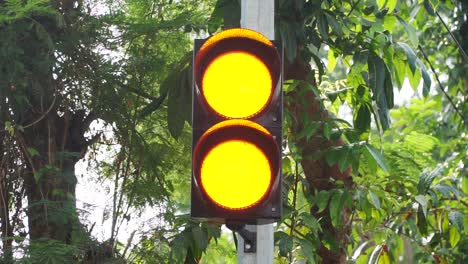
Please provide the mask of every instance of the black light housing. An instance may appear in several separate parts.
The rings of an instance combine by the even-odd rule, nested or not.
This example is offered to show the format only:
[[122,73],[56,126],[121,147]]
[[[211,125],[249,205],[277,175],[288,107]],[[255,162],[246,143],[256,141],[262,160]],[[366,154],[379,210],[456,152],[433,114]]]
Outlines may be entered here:
[[282,52],[279,44],[254,31],[245,29],[231,29],[219,33],[206,40],[195,40],[194,55],[194,71],[192,124],[193,131],[192,150],[192,172],[191,213],[192,217],[208,219],[222,223],[227,221],[251,224],[264,224],[278,221],[281,217],[281,149],[282,127]]

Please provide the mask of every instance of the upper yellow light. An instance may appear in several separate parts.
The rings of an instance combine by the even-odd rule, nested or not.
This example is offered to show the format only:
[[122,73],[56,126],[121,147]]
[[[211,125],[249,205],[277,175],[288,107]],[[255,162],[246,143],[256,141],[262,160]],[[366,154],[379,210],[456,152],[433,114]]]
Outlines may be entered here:
[[209,197],[216,203],[222,207],[234,210],[241,210],[255,205],[264,197],[270,187],[272,174],[268,159],[261,149],[254,144],[247,141],[239,140],[229,140],[220,143],[211,149],[204,158],[202,162],[200,174],[202,186]]
[[273,43],[267,38],[263,35],[255,31],[249,29],[241,28],[233,28],[231,29],[225,30],[214,35],[207,40],[200,48],[201,51],[223,40],[231,38],[244,38],[254,40],[262,43],[269,46],[273,47]]
[[202,78],[202,92],[207,102],[211,108],[221,115],[230,118],[247,118],[256,114],[262,110],[268,102],[272,93],[272,78],[269,70],[262,60],[251,54],[243,51],[231,51],[223,54],[215,58],[208,66]]

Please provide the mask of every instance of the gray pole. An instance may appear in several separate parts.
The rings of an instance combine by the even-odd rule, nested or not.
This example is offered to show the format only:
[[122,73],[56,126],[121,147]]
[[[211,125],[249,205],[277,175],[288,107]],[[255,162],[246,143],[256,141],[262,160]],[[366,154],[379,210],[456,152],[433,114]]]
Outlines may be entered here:
[[256,31],[264,35],[270,39],[274,39],[274,0],[242,0],[241,5],[241,27],[251,29]]
[[[274,0],[242,0],[241,5],[241,27],[254,30],[264,35],[270,39],[274,39]],[[272,264],[273,262],[274,236],[274,224],[269,224],[265,225],[247,225],[246,229],[250,231],[256,231],[257,235],[257,246],[256,253],[244,253],[244,240],[238,235],[238,249],[237,253],[238,257],[238,264]]]

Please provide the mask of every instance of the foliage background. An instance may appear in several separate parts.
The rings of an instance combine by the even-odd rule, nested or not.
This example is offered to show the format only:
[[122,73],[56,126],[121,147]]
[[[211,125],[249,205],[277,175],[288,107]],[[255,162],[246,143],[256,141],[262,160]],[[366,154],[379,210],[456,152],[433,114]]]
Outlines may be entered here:
[[[221,29],[239,26],[240,4],[237,0],[200,1],[141,0],[93,1],[0,0],[0,190],[1,261],[32,263],[210,263],[235,263],[235,245],[231,233],[212,223],[195,221],[189,217],[191,76],[192,38],[210,36]],[[463,263],[468,261],[467,218],[467,130],[468,4],[462,1],[414,0],[295,1],[278,0],[275,31],[285,47],[285,110],[283,168],[284,176],[284,218],[275,228],[276,263]],[[73,169],[78,160],[86,162],[90,177],[111,197],[104,224],[88,222],[88,211],[76,207],[76,183],[80,181]],[[127,234],[128,241],[121,241],[122,226],[149,212],[155,215]],[[415,97],[402,105],[396,105],[395,92],[409,85],[415,90]],[[107,229],[109,236],[101,240],[95,239],[96,229]],[[89,130],[90,123],[98,129]]]

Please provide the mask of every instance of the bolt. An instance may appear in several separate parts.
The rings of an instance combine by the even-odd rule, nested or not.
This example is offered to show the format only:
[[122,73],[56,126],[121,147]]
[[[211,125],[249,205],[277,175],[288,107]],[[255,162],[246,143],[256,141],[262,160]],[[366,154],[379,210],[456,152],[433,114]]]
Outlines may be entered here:
[[251,249],[251,245],[249,244],[245,244],[245,248],[246,250],[250,250]]
[[273,121],[276,122],[278,120],[277,117],[273,117]]
[[277,210],[275,209],[277,208],[273,207],[270,209],[274,212]]

